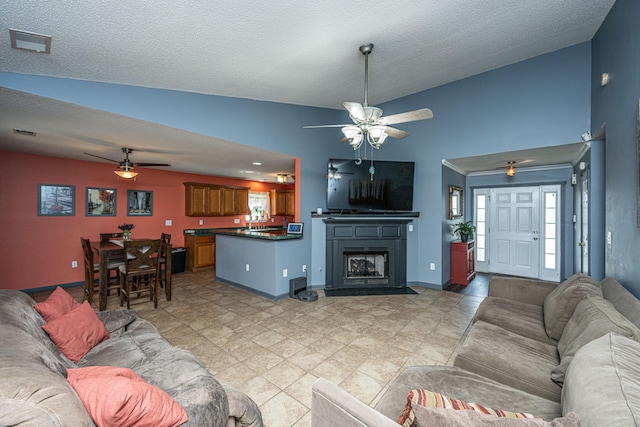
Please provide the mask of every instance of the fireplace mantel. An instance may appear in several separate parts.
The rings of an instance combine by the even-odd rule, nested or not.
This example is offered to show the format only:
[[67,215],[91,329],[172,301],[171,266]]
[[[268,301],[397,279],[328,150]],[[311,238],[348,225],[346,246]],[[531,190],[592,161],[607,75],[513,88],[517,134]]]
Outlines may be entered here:
[[[343,216],[323,219],[326,224],[326,280],[325,287],[329,289],[339,289],[365,287],[383,287],[402,288],[407,286],[406,279],[406,225],[413,220],[406,218]],[[373,272],[370,276],[355,274],[349,264],[360,262],[366,262],[373,257],[383,257],[386,263],[384,267]]]

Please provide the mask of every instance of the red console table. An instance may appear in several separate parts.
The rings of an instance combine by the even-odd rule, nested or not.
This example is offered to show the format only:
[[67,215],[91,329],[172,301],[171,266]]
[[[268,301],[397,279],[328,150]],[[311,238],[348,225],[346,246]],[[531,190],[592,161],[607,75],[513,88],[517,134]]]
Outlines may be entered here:
[[474,251],[475,243],[472,239],[466,242],[451,242],[451,284],[467,285],[476,275],[474,263]]

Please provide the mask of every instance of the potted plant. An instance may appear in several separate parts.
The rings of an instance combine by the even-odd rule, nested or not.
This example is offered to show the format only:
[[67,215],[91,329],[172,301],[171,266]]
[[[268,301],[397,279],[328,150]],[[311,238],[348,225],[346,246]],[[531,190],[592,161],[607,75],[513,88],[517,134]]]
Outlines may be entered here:
[[453,234],[459,234],[461,241],[466,242],[470,235],[471,237],[476,230],[476,227],[472,223],[472,221],[465,222],[461,222],[456,224],[453,230]]

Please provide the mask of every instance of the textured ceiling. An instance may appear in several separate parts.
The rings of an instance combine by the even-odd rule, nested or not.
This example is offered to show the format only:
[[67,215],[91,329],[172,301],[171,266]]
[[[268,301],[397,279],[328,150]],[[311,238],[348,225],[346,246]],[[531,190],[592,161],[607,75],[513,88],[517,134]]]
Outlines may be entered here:
[[[37,0],[0,2],[0,71],[61,77],[332,108],[340,108],[343,101],[363,101],[363,59],[357,47],[370,41],[376,45],[370,58],[369,103],[374,105],[592,39],[615,0],[446,0],[385,0],[269,1],[246,0],[240,1],[150,0],[131,2],[108,2],[97,0],[44,2]],[[53,36],[51,54],[35,54],[10,48],[9,27]],[[106,135],[94,135],[77,120],[67,120],[66,131],[87,138],[117,140]],[[0,114],[6,114],[7,103],[0,99]],[[196,159],[196,170],[203,169]]]

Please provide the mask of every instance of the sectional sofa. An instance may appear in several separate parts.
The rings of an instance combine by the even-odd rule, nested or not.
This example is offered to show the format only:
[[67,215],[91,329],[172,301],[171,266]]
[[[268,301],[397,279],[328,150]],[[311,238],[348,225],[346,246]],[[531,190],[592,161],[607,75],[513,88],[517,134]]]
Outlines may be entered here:
[[128,425],[137,419],[143,423],[134,425],[177,426],[262,427],[262,418],[257,405],[242,392],[218,381],[193,354],[169,344],[150,323],[136,316],[134,311],[121,309],[95,313],[88,303],[79,304],[58,287],[47,301],[37,304],[24,292],[0,289],[0,426],[61,426]]
[[[492,277],[489,286],[489,295],[481,304],[456,353],[452,366],[415,366],[404,370],[388,388],[372,409],[333,384],[321,378],[315,382],[312,391],[312,423],[313,427],[336,426],[397,426],[398,419],[408,426],[507,426],[532,425],[596,427],[605,426],[640,426],[640,301],[612,278],[599,282],[578,273],[560,284],[509,277]],[[504,418],[499,415],[514,417],[536,416],[537,418]],[[470,410],[455,410],[461,407]]]

